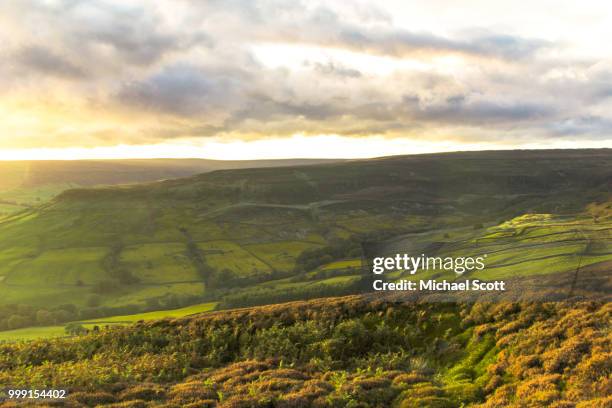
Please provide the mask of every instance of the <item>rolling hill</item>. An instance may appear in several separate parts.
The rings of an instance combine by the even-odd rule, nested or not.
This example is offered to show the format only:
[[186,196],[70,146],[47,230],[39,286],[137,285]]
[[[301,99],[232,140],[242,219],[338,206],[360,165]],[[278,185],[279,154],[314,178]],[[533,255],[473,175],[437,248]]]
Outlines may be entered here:
[[[612,181],[612,152],[601,150],[483,152],[406,156],[302,166],[224,170],[179,179],[122,186],[67,190],[49,202],[0,220],[0,277],[2,329],[12,329],[32,325],[176,308],[202,302],[220,302],[221,308],[245,306],[357,292],[362,240],[395,240],[404,249],[428,248],[431,253],[466,255],[490,252],[488,267],[480,278],[574,272],[579,267],[601,268],[611,257],[609,204]],[[20,314],[9,322],[16,309]]]
[[0,161],[0,216],[16,212],[42,203],[69,188],[109,185],[128,184],[183,177],[215,170],[238,168],[271,167],[316,164],[331,162],[334,160],[301,159],[226,161],[195,159],[141,159],[137,160],[89,160],[67,161]]

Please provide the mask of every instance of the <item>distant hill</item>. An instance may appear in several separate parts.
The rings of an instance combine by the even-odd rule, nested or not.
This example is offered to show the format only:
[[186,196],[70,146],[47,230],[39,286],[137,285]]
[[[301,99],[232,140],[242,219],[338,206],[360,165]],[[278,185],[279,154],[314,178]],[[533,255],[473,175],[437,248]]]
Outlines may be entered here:
[[0,174],[5,175],[0,182],[0,190],[9,188],[22,187],[31,187],[49,184],[59,184],[64,183],[85,186],[122,184],[143,182],[182,177],[215,170],[228,169],[289,166],[317,164],[338,161],[325,159],[293,159],[271,160],[235,160],[231,161],[199,159],[125,159],[123,160],[85,160],[63,161],[0,161]]
[[0,216],[42,203],[68,188],[139,183],[190,176],[196,174],[222,169],[270,167],[276,167],[328,163],[338,160],[316,159],[306,159],[225,161],[198,159],[134,159],[132,160],[85,160],[63,161],[0,161]]

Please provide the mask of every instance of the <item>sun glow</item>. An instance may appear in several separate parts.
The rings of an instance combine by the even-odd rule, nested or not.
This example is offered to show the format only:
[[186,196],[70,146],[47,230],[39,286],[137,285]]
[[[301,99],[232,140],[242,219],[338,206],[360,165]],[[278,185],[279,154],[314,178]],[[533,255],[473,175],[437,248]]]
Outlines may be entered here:
[[390,139],[378,136],[358,138],[329,135],[312,136],[294,135],[293,137],[250,141],[223,141],[215,138],[205,142],[141,145],[121,145],[89,148],[80,147],[64,148],[0,149],[0,160],[52,160],[117,159],[172,158],[199,158],[221,160],[242,160],[296,158],[366,158],[395,155],[459,151],[498,150],[520,148],[527,149],[568,148],[612,148],[612,142],[556,142],[550,144],[540,143],[526,143],[519,145],[504,145],[493,143],[476,143],[429,141],[402,138]]

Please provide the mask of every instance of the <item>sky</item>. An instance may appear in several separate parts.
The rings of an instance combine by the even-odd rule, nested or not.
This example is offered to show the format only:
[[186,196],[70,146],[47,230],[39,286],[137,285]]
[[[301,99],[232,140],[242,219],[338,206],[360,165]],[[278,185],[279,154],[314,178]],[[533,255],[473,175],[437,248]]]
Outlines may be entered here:
[[612,147],[612,3],[606,1],[428,0],[351,1],[203,0],[1,0],[0,13],[0,160],[154,157],[198,157],[220,159],[253,159],[301,157],[364,157],[444,151],[531,148]]

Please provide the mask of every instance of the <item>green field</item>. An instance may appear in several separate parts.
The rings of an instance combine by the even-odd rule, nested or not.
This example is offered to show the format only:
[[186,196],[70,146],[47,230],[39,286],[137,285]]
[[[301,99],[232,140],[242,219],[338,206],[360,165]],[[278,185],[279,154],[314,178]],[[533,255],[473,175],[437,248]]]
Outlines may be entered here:
[[[417,240],[411,237],[406,240],[405,247],[419,245],[414,252],[418,253],[422,248],[430,248],[426,255],[444,258],[471,257],[485,256],[485,269],[481,271],[474,271],[465,276],[476,279],[492,280],[525,276],[545,275],[575,271],[577,268],[612,260],[612,219],[608,218],[595,221],[592,217],[584,215],[572,216],[558,216],[551,214],[529,214],[510,219],[498,225],[476,230],[451,230],[443,234],[424,236]],[[411,279],[419,279],[442,272],[446,279],[453,279],[461,276],[440,271],[421,271],[414,275],[397,274],[396,278]],[[402,247],[403,241],[394,242],[393,248]],[[436,249],[431,250],[433,244]]]
[[63,326],[49,326],[47,327],[31,327],[20,329],[4,331],[0,331],[0,342],[6,342],[25,341],[46,338],[62,337],[67,335],[66,334]]
[[271,273],[271,266],[259,259],[250,252],[241,246],[231,241],[210,241],[212,242],[199,243],[198,246],[205,255],[207,261],[210,266],[217,270],[227,270],[239,276],[260,275],[265,275]]
[[82,322],[84,324],[127,323],[133,323],[141,320],[145,321],[162,319],[167,318],[177,318],[199,313],[214,311],[217,305],[216,301],[211,303],[206,303],[193,305],[179,309],[169,310],[165,310],[136,314],[130,315],[106,317],[104,318],[90,320]]
[[106,252],[106,248],[100,247],[85,247],[81,248],[72,248],[63,250],[53,249],[45,251],[30,260],[28,259],[13,267],[7,275],[4,284],[18,286],[41,286],[45,287],[54,286],[75,285],[79,283],[86,284],[92,284],[102,279],[104,275],[101,260]]
[[[85,328],[90,329],[94,326],[98,326],[124,324],[129,324],[141,321],[146,321],[163,319],[168,318],[178,318],[200,313],[209,312],[215,310],[217,303],[213,302],[193,305],[178,309],[157,311],[130,315],[116,316],[111,316],[103,318],[84,321],[80,322]],[[0,342],[5,341],[9,342],[30,340],[42,338],[49,338],[66,336],[65,330],[65,326],[60,326],[32,327],[6,331],[0,331]]]
[[352,259],[348,260],[344,260],[332,262],[323,266],[322,269],[325,270],[333,270],[353,268],[360,268],[361,266],[361,260],[359,259]]
[[283,241],[281,242],[274,242],[263,244],[258,244],[246,245],[245,249],[262,261],[279,269],[290,271],[295,267],[295,260],[303,251],[318,246],[315,243],[302,241]]
[[186,281],[201,281],[196,270],[185,253],[185,246],[177,243],[166,243],[164,244],[148,244],[137,246],[128,247],[121,253],[121,260],[130,271],[143,282],[159,284]]

